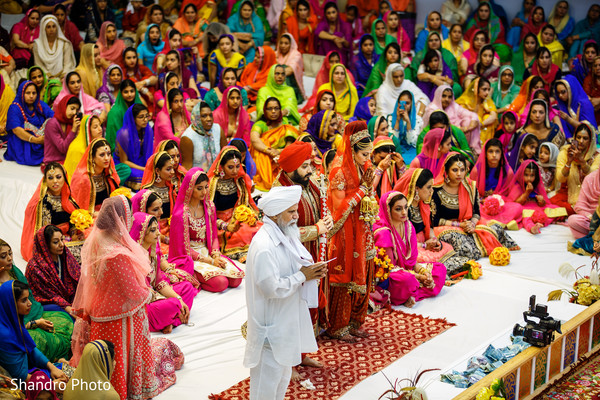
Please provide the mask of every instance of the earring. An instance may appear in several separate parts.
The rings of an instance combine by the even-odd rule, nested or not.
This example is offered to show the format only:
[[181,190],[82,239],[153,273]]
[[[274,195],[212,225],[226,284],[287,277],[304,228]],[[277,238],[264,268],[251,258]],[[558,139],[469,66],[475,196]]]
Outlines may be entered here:
[[444,180],[446,184],[449,184],[450,181],[448,177],[447,176]]
[[162,181],[160,177],[161,176],[157,176],[156,180],[155,181],[156,183],[160,183]]
[[417,201],[417,203],[420,199],[418,192],[417,192],[414,197],[414,201]]
[[220,178],[223,179],[225,175],[223,170],[221,170],[219,174]]
[[94,160],[92,163],[93,170],[94,168],[95,170],[96,165]]

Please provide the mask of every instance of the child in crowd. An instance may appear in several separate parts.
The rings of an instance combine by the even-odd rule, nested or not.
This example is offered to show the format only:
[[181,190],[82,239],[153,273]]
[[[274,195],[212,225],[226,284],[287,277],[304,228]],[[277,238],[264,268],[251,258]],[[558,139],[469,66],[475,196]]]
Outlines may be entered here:
[[507,111],[503,113],[501,119],[501,123],[498,130],[495,133],[494,137],[498,139],[502,142],[504,151],[507,152],[512,149],[513,144],[514,146],[515,139],[514,135],[520,127],[517,124],[517,114],[511,111]]
[[545,142],[540,145],[538,157],[539,161],[540,171],[543,183],[547,193],[555,191],[558,187],[555,179],[556,163],[558,157],[559,151],[558,147],[553,143],[549,142]]
[[528,133],[518,138],[516,143],[512,150],[510,158],[510,166],[515,172],[525,160],[532,160],[536,161],[537,150],[539,145],[539,141],[535,135]]

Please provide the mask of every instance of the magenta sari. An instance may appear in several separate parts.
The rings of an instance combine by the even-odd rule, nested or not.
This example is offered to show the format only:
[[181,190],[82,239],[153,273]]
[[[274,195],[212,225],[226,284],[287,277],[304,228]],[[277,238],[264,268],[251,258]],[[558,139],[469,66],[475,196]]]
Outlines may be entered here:
[[389,275],[389,287],[390,297],[392,305],[399,305],[403,304],[412,297],[416,301],[435,296],[440,293],[444,285],[446,277],[446,267],[441,263],[435,262],[420,265],[420,269],[424,268],[431,273],[434,283],[433,287],[429,288],[424,286],[419,282],[414,274],[418,256],[417,239],[414,227],[408,219],[404,222],[403,232],[400,232],[393,226],[390,213],[390,201],[401,192],[391,191],[382,196],[380,201],[379,216],[373,227],[376,246],[385,250],[395,267]]
[[424,138],[422,150],[410,164],[410,168],[419,168],[428,169],[432,172],[434,177],[438,176],[444,164],[444,162],[448,154],[439,155],[439,149],[445,133],[444,129],[436,128],[427,132]]

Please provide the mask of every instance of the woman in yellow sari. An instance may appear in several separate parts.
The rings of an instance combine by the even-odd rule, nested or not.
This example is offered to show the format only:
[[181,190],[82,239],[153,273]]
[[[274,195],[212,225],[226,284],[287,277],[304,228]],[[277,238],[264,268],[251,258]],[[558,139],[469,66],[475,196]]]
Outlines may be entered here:
[[470,111],[474,112],[478,115],[481,126],[480,133],[480,138],[482,144],[488,140],[494,137],[495,131],[498,124],[498,119],[496,107],[490,95],[491,87],[490,82],[485,78],[481,77],[473,80],[469,85],[467,89],[455,102]]
[[235,50],[235,40],[233,36],[229,34],[224,34],[219,37],[217,48],[210,54],[208,62],[209,78],[211,87],[215,87],[219,84],[219,80],[222,75],[222,71],[226,68],[232,68],[236,70],[236,73],[238,80],[241,75],[243,69],[246,65],[246,60],[244,56]]
[[100,120],[97,116],[84,115],[81,122],[78,134],[75,139],[71,143],[67,151],[64,166],[71,183],[74,173],[88,146],[94,139],[102,137],[103,131]]
[[253,125],[250,135],[251,144],[250,149],[251,154],[257,166],[257,173],[254,178],[255,187],[262,191],[267,191],[271,188],[277,172],[277,165],[274,159],[280,155],[281,151],[288,143],[295,141],[299,134],[298,130],[294,127],[285,123],[280,102],[276,97],[270,97],[264,102],[263,114],[260,120]]
[[15,93],[11,87],[5,83],[4,78],[1,74],[0,77],[0,137],[6,135],[7,112],[10,106],[15,98]]
[[328,90],[333,92],[336,100],[336,111],[342,115],[347,122],[354,114],[354,111],[359,99],[356,88],[352,82],[345,66],[341,64],[334,64],[330,70],[329,82],[321,85],[317,92],[321,92],[323,90]]
[[102,84],[103,71],[98,69],[95,63],[96,54],[100,54],[100,51],[96,44],[92,43],[86,43],[82,49],[79,64],[74,70],[79,73],[84,92],[92,97],[96,98],[96,93]]

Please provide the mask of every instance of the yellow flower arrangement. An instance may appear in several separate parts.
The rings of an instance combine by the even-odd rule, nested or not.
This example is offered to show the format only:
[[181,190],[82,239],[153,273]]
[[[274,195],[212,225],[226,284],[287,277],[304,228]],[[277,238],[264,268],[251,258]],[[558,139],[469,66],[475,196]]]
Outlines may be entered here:
[[600,255],[595,252],[592,256],[592,267],[589,275],[584,275],[578,271],[586,266],[584,264],[577,268],[568,263],[563,263],[559,268],[559,272],[564,278],[570,278],[573,274],[576,279],[573,285],[573,290],[565,289],[560,289],[552,291],[548,294],[548,300],[560,300],[563,293],[567,293],[569,297],[570,302],[586,306],[588,306],[600,300],[600,273],[598,263]]
[[491,387],[486,387],[482,388],[476,396],[476,400],[504,400],[505,398],[504,389],[504,385],[503,381],[499,379],[495,379],[490,386]]
[[242,223],[246,223],[251,226],[256,225],[257,221],[257,217],[255,213],[251,208],[243,204],[236,207],[234,211],[234,219]]
[[387,279],[390,273],[394,267],[394,265],[389,257],[386,253],[385,248],[377,248],[377,256],[374,260],[375,266],[375,277],[378,281],[382,281]]
[[70,223],[74,225],[76,229],[83,232],[86,229],[90,227],[93,223],[93,219],[87,210],[81,209],[77,209],[71,213],[70,219]]
[[588,278],[584,278],[577,280],[574,284],[574,288],[578,294],[577,298],[576,303],[581,305],[588,306],[600,299],[600,285],[592,284]]
[[490,263],[495,266],[507,266],[510,262],[511,256],[508,249],[505,247],[497,247],[490,253],[489,258]]
[[469,260],[466,264],[468,264],[470,267],[469,271],[466,277],[469,279],[477,280],[478,279],[482,276],[482,268],[480,264],[473,260]]
[[132,193],[131,189],[124,187],[120,187],[116,189],[110,194],[110,197],[114,197],[116,196],[123,195],[129,199],[133,198],[132,197]]

